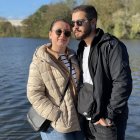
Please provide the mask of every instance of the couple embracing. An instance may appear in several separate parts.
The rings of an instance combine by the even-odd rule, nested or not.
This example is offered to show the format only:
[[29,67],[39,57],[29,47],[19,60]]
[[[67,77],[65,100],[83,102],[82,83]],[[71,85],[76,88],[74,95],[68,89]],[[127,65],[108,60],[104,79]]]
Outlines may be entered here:
[[[115,140],[124,140],[128,116],[128,101],[132,88],[132,81],[131,72],[129,64],[129,58],[126,47],[121,41],[112,35],[106,33],[101,29],[96,27],[98,15],[96,9],[90,5],[81,5],[76,7],[72,11],[72,20],[71,24],[63,19],[56,19],[51,25],[49,33],[50,43],[43,45],[36,49],[30,66],[27,87],[27,96],[34,109],[43,117],[51,121],[51,125],[46,132],[40,132],[42,140]],[[77,54],[72,50],[68,46],[71,34],[71,29],[76,39],[80,41],[77,52]],[[67,81],[69,76],[69,83],[63,100],[60,106],[63,89]]]

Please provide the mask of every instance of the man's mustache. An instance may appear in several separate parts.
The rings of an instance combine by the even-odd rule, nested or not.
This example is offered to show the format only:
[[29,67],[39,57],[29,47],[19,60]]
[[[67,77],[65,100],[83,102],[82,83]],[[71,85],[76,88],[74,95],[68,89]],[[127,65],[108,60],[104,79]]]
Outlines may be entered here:
[[81,30],[75,29],[73,32],[75,33],[76,32],[81,32]]

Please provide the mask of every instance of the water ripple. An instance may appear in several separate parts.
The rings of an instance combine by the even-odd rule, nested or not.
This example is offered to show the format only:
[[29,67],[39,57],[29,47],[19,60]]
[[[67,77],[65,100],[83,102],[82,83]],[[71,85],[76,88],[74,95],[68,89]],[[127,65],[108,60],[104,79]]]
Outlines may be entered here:
[[[1,97],[0,104],[0,140],[39,140],[40,138],[39,133],[33,132],[26,119],[26,114],[28,110],[30,105],[27,99],[26,94],[26,87],[28,75],[28,71],[32,56],[37,46],[44,44],[46,44],[46,40],[33,39],[15,38],[0,38],[0,50],[1,48],[0,55],[0,93]],[[132,95],[130,96],[129,103],[129,107],[130,111],[129,114],[128,125],[126,133],[126,140],[139,140],[140,138],[139,134],[140,126],[140,120],[139,116],[140,112],[140,60],[139,56],[140,52],[139,42],[134,44],[139,44],[136,46],[132,45],[132,42],[126,41],[130,55],[130,62],[132,70],[133,80],[133,85],[134,83]],[[75,46],[76,44],[75,42],[71,42],[71,46]],[[128,46],[130,42],[130,47]]]

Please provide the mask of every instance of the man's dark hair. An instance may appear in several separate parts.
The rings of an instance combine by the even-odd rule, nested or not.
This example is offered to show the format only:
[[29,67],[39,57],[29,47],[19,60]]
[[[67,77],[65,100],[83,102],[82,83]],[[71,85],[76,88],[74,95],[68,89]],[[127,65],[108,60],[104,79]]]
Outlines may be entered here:
[[82,11],[86,13],[87,19],[91,20],[95,18],[97,21],[97,15],[98,17],[97,12],[94,6],[90,5],[81,5],[79,6],[78,6],[74,8],[73,7],[72,13],[74,13],[78,11]]

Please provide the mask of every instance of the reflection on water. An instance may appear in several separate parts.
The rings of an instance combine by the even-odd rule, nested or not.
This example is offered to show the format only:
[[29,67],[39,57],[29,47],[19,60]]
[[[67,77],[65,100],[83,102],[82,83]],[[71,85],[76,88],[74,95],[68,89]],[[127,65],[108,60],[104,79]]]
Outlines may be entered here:
[[124,41],[127,46],[127,47],[129,54],[130,60],[130,64],[132,72],[133,82],[133,90],[129,100],[129,108],[130,112],[126,134],[126,140],[139,140],[140,138],[139,132],[140,128],[140,116],[139,118],[140,110],[140,55],[139,57],[140,51],[140,40],[136,40],[128,41],[126,40]]
[[[42,39],[34,39],[14,38],[0,38],[0,93],[1,97],[0,102],[0,140],[39,140],[40,138],[39,133],[34,133],[28,124],[26,120],[26,114],[30,106],[28,101],[26,97],[26,86],[28,74],[29,65],[31,61],[33,53],[37,46],[44,44],[48,42],[48,40]],[[139,58],[140,50],[140,41],[133,41],[123,40],[127,46],[130,58],[130,63],[132,71],[133,81],[133,91],[131,96],[129,100],[129,104],[130,112],[126,134],[126,140],[136,140],[140,139],[139,133],[140,127],[140,116],[139,118],[140,110],[140,56]],[[78,42],[71,41],[70,46],[75,49]]]
[[39,140],[39,137],[37,133],[34,133],[26,121],[26,114],[29,107],[29,102],[27,101],[26,94],[26,87],[28,72],[29,65],[31,61],[33,52],[34,52],[36,47],[43,43],[46,43],[46,40],[26,39],[9,38],[5,38],[5,39],[1,38],[3,39],[0,39],[0,88],[1,97],[0,104],[0,140]]
[[140,66],[140,55],[139,57],[140,49],[140,41],[139,40],[125,41],[124,39],[125,44],[128,46],[128,50],[130,58],[130,63],[131,61],[130,65],[131,64],[132,71],[137,73],[138,72],[139,74]]

